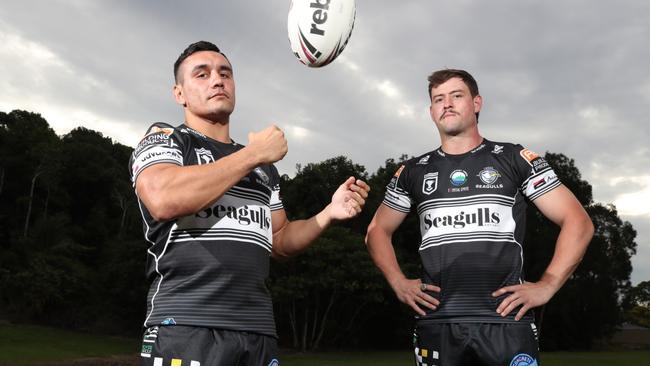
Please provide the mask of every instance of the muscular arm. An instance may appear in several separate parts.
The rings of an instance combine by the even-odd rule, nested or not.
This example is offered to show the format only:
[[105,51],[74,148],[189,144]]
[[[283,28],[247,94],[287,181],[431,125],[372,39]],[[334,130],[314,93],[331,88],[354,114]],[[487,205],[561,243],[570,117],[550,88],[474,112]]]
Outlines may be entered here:
[[306,249],[312,241],[316,239],[334,220],[344,220],[354,217],[360,213],[368,194],[369,186],[364,182],[351,177],[337,189],[332,198],[332,202],[325,207],[322,211],[309,219],[289,221],[284,210],[277,210],[272,212],[273,239],[273,246],[272,255],[276,258],[284,258],[296,255]]
[[[392,236],[395,231],[404,220],[407,214],[394,210],[383,204],[381,204],[377,210],[368,228],[366,238],[366,244],[371,257],[397,295],[398,299],[412,308],[420,315],[425,315],[425,313],[418,305],[422,305],[433,310],[439,305],[439,301],[422,291],[420,279],[407,279],[399,266],[392,243]],[[425,290],[439,292],[440,288],[433,285],[427,284]]]
[[164,163],[153,165],[143,170],[139,175],[136,181],[136,192],[151,214],[158,221],[163,221],[195,213],[208,206],[220,198],[227,191],[257,166],[266,163],[271,163],[279,160],[287,153],[287,146],[282,131],[273,125],[260,132],[249,134],[249,145],[238,151],[209,164],[188,166],[180,166]]
[[494,297],[511,292],[512,294],[502,301],[496,311],[504,317],[519,305],[523,305],[515,317],[518,321],[531,308],[545,304],[562,286],[569,278],[583,258],[594,231],[594,227],[588,215],[574,195],[564,186],[562,185],[535,200],[535,204],[542,213],[561,228],[556,244],[554,254],[549,265],[538,282],[504,287],[494,292]]

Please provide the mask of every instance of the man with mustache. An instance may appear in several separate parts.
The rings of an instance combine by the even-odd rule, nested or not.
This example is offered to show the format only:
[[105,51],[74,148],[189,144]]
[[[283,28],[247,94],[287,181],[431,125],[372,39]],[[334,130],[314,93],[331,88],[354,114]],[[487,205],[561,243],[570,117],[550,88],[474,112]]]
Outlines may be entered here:
[[130,162],[132,178],[142,215],[147,243],[147,273],[150,286],[141,355],[143,365],[232,366],[277,365],[276,332],[270,295],[265,283],[269,273],[269,257],[283,258],[293,256],[304,250],[333,221],[353,218],[361,211],[370,188],[363,181],[350,177],[334,193],[330,204],[312,218],[289,222],[280,199],[279,174],[273,164],[283,158],[289,149],[283,133],[276,125],[248,134],[248,144],[244,146],[232,140],[229,132],[230,116],[235,106],[235,85],[232,64],[216,45],[201,40],[188,46],[175,62],[173,94],[177,103],[183,107],[185,122],[175,127],[162,123],[155,123],[135,149]]
[[[478,116],[483,103],[475,79],[464,70],[445,69],[434,72],[429,77],[430,114],[439,132],[441,143],[439,148],[403,163],[387,186],[385,197],[368,228],[366,243],[371,256],[401,301],[408,305],[417,313],[414,340],[416,364],[445,366],[462,365],[538,365],[538,340],[531,309],[547,303],[571,275],[583,257],[594,230],[591,220],[574,195],[560,182],[550,166],[543,158],[520,145],[489,141],[481,136],[478,129]],[[561,227],[553,258],[538,282],[523,282],[523,243],[527,202],[532,202],[548,218]],[[422,238],[419,249],[423,267],[422,279],[408,279],[400,269],[391,241],[392,235],[412,208],[417,208]]]

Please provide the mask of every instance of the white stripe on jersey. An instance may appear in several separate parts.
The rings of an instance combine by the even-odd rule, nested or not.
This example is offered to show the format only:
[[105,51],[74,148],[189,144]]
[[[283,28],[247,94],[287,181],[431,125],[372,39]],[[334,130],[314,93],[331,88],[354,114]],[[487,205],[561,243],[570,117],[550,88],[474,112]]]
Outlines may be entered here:
[[182,152],[177,148],[164,145],[156,145],[158,146],[153,146],[142,151],[136,156],[134,158],[132,165],[132,182],[135,183],[137,177],[143,169],[153,164],[160,163],[170,163],[182,166],[183,162]]
[[528,197],[532,201],[537,198],[560,185],[560,181],[554,171],[550,167],[541,172],[531,176],[523,182],[520,188],[526,197]]
[[259,201],[260,195],[240,194],[247,190],[239,188],[234,196],[229,191],[211,206],[193,215],[186,216],[178,219],[172,233],[171,241],[214,240],[216,235],[220,239],[229,239],[254,243],[261,246],[270,251],[272,243],[271,211],[268,205]]
[[433,246],[459,242],[484,241],[508,241],[515,242],[514,233],[516,226],[512,211],[515,200],[511,197],[500,195],[479,195],[471,197],[459,198],[431,199],[422,203],[418,209],[422,239],[420,250]]

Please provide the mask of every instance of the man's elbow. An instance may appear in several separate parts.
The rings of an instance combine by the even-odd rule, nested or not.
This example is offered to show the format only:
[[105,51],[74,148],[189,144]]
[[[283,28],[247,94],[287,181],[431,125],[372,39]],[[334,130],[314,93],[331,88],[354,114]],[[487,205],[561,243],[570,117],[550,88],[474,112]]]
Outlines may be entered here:
[[595,232],[595,228],[593,223],[591,219],[588,215],[584,215],[586,216],[583,220],[583,225],[582,223],[583,229],[583,235],[585,236],[587,243],[589,243],[593,237]]
[[367,229],[366,235],[364,239],[364,244],[365,242],[366,247],[370,247],[373,240],[373,237],[377,235],[377,232],[379,228],[376,224],[374,220],[369,224],[369,225]]
[[178,208],[176,208],[171,204],[163,199],[154,199],[144,204],[149,212],[149,213],[155,221],[162,222],[171,220],[176,218],[180,216],[178,213]]

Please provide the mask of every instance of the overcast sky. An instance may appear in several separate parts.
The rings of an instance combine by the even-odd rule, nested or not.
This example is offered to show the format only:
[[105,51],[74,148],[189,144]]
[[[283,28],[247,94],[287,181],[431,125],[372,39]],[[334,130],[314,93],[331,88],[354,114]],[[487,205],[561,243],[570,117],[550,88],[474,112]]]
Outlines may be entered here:
[[234,65],[238,104],[230,121],[233,139],[246,144],[247,133],[275,123],[286,132],[290,151],[278,166],[281,173],[294,174],[296,163],[305,164],[344,154],[373,173],[388,158],[425,153],[439,146],[438,133],[428,115],[427,74],[444,67],[466,69],[476,77],[484,102],[479,129],[490,140],[519,143],[542,154],[547,151],[568,155],[591,185],[596,201],[615,204],[622,218],[632,223],[637,231],[638,254],[633,258],[632,284],[650,279],[650,131],[647,113],[650,102],[650,2],[645,0],[624,1],[440,0],[357,0],[357,17],[352,37],[341,57],[322,69],[310,69],[299,63],[289,49],[286,21],[290,0],[185,1],[171,0],[128,1],[124,0],[3,0],[0,14],[0,111],[23,109],[42,114],[60,135],[80,125],[95,130],[124,144],[134,146],[152,121],[163,121],[175,124],[182,122],[182,112],[172,99],[172,63],[188,44],[201,39],[212,41],[222,48]]

